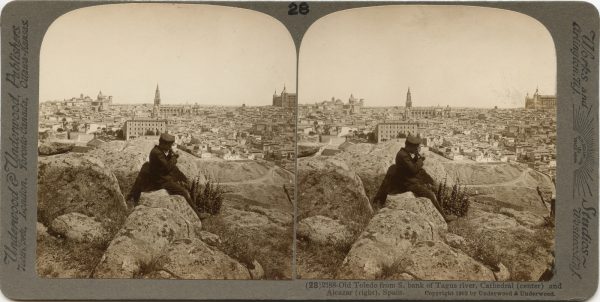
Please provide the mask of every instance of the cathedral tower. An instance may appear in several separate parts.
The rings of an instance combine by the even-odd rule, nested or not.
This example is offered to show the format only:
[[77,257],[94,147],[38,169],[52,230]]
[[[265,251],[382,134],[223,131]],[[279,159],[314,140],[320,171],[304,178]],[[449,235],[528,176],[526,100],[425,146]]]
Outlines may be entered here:
[[155,118],[159,118],[160,114],[160,103],[161,101],[160,96],[160,92],[158,84],[157,85],[155,93],[154,104],[152,112],[152,117]]
[[161,100],[160,97],[160,92],[158,84],[157,85],[155,93],[154,104],[155,105],[160,105]]
[[408,108],[412,108],[412,104],[410,88],[408,88],[408,90],[406,98],[406,103],[405,107]]

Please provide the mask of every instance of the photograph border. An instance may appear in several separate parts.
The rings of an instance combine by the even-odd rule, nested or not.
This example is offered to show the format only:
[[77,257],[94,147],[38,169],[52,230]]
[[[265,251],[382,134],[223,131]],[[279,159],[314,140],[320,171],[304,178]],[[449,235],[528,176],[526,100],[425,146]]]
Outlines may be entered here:
[[[481,285],[473,296],[427,296],[426,291],[437,281],[400,281],[304,280],[278,281],[202,280],[48,279],[38,277],[35,268],[36,253],[37,135],[39,87],[39,54],[43,38],[48,27],[63,14],[76,9],[106,4],[132,3],[127,1],[15,1],[6,5],[2,12],[2,73],[1,150],[3,159],[1,181],[1,246],[5,249],[11,246],[11,240],[21,241],[17,259],[13,261],[3,253],[1,288],[4,295],[12,299],[76,299],[128,300],[133,299],[294,299],[426,299],[493,300],[499,297],[481,295]],[[290,2],[230,2],[178,1],[166,3],[206,4],[246,8],[267,14],[282,22],[292,35],[297,51],[297,68],[301,65],[298,52],[303,35],[316,20],[333,12],[354,8],[387,5],[454,5],[498,8],[522,13],[537,20],[546,27],[554,40],[557,59],[557,113],[557,137],[562,143],[557,145],[556,222],[555,275],[551,282],[542,282],[546,300],[583,300],[594,294],[598,284],[598,41],[599,20],[598,12],[592,4],[584,2],[309,2],[310,10],[307,15],[288,15]],[[587,81],[581,82],[589,93],[583,103],[581,96],[573,94],[571,85],[581,74],[572,74],[572,63],[576,58],[571,50],[576,30],[580,36],[593,36],[593,58],[587,58]],[[327,296],[328,289],[354,286],[354,281],[360,284],[387,283],[403,284],[402,294],[382,297],[354,296]],[[593,165],[593,173],[585,184],[589,193],[578,192],[574,177],[580,167],[572,160],[576,151],[575,138],[586,135],[591,136],[591,144],[585,146],[586,163]],[[540,296],[509,296],[500,298],[505,300],[539,300]],[[497,284],[506,282],[454,281],[442,281],[448,283]],[[11,45],[13,38],[28,42],[17,50]],[[20,66],[11,65],[11,56],[16,50],[20,59]],[[584,247],[572,233],[587,236],[588,244]],[[15,83],[8,75],[17,71],[23,81]],[[589,218],[585,223],[576,217],[575,212],[588,214]],[[584,266],[578,267],[572,262],[587,256]],[[296,88],[300,99],[302,89],[296,77]],[[533,282],[511,282],[516,286]],[[416,286],[410,289],[405,285],[409,282]],[[138,3],[164,3],[143,1]]]

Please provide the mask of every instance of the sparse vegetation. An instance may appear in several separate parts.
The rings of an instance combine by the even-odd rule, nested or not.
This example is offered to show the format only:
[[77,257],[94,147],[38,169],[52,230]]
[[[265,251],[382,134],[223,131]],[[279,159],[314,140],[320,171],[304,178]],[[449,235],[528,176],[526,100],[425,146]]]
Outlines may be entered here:
[[445,215],[455,215],[459,217],[466,215],[469,209],[471,193],[465,186],[461,186],[459,181],[450,187],[447,183],[447,179],[444,179],[444,181],[439,183],[437,188],[435,192],[438,200],[443,210]]
[[83,243],[75,242],[61,238],[48,237],[37,241],[37,255],[43,259],[52,259],[52,261],[40,261],[36,262],[38,273],[41,277],[64,278],[90,278],[95,268],[105,251],[108,245],[107,243]]
[[412,261],[407,259],[402,258],[389,265],[384,264],[382,267],[381,272],[376,278],[378,280],[384,280],[397,279],[402,274],[410,275],[413,279],[418,280],[415,276],[404,270],[405,267],[412,265]]
[[147,275],[160,270],[162,269],[166,262],[166,257],[162,257],[158,256],[160,257],[156,257],[152,258],[149,262],[143,262],[139,263],[139,271],[135,274],[133,278],[138,279],[140,279]]
[[497,270],[501,257],[495,244],[495,240],[490,240],[493,238],[485,238],[489,233],[478,232],[469,224],[463,221],[456,221],[449,225],[449,231],[452,233],[457,234],[465,238],[465,246],[462,250],[471,257],[489,267],[493,270]]
[[209,232],[219,235],[221,241],[216,247],[245,266],[250,269],[254,269],[253,260],[259,261],[265,272],[265,279],[288,279],[291,275],[291,264],[290,260],[292,256],[293,230],[293,225],[285,226],[286,230],[283,237],[281,229],[274,227],[265,228],[258,233],[258,230],[247,230],[257,235],[249,237],[249,233],[228,224],[219,216],[213,216],[203,220],[203,229]]
[[191,205],[197,213],[207,213],[214,215],[219,213],[223,202],[224,194],[228,193],[217,181],[210,179],[203,184],[202,185],[198,177],[191,183],[190,194],[192,198],[192,203]]
[[512,280],[517,281],[537,281],[537,276],[532,275],[539,273],[539,267],[544,266],[548,255],[553,253],[554,245],[554,229],[545,227],[534,228],[532,232],[523,231],[521,232],[513,232],[502,230],[494,230],[496,231],[482,229],[463,220],[460,219],[449,224],[449,232],[462,236],[465,240],[465,246],[461,249],[468,255],[484,264],[494,271],[498,270],[498,263],[502,262],[508,269]]

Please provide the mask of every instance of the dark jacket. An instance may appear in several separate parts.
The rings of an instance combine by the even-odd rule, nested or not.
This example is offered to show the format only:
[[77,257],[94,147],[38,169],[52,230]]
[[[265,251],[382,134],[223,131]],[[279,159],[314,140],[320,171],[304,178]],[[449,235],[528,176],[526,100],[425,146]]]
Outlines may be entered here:
[[395,159],[396,169],[396,178],[399,183],[403,185],[412,184],[419,182],[418,176],[422,171],[423,164],[423,160],[417,156],[411,157],[411,154],[403,147],[397,154]]
[[150,176],[153,182],[157,183],[161,183],[167,181],[173,181],[173,175],[175,171],[178,171],[176,164],[177,164],[177,157],[170,149],[167,156],[157,145],[150,151],[149,162],[149,168]]

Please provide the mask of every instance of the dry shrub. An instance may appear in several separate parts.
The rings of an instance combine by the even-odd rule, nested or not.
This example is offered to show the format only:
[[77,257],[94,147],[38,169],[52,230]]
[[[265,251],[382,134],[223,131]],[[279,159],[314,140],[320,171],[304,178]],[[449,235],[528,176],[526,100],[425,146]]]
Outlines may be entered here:
[[203,185],[197,177],[191,184],[190,193],[192,199],[192,203],[191,205],[197,213],[207,213],[214,215],[219,213],[223,203],[224,194],[228,193],[219,183],[211,179],[210,179],[205,183]]
[[459,217],[465,216],[469,210],[470,200],[472,194],[465,186],[461,186],[459,181],[450,187],[447,183],[447,179],[444,179],[444,181],[439,183],[436,192],[435,190],[436,196],[445,215],[455,215]]

